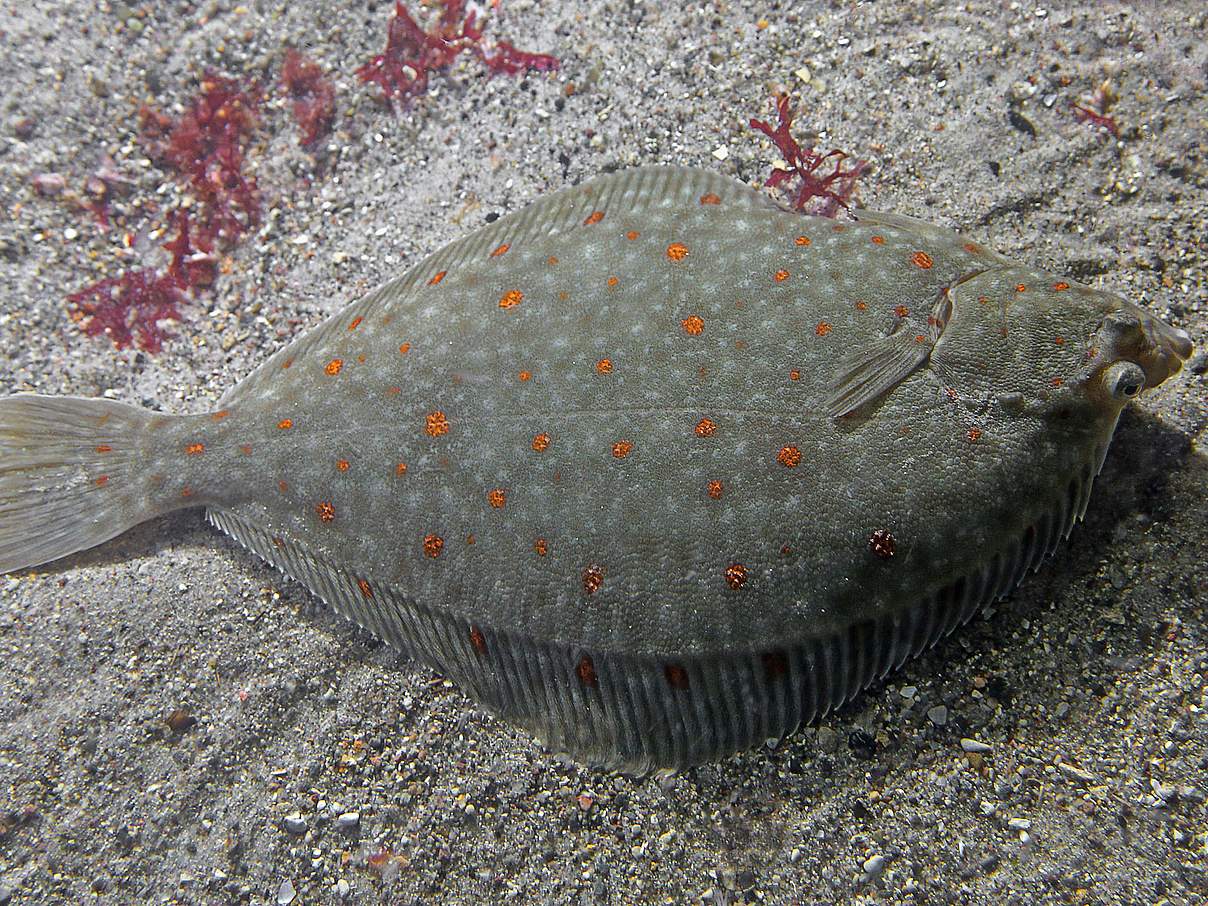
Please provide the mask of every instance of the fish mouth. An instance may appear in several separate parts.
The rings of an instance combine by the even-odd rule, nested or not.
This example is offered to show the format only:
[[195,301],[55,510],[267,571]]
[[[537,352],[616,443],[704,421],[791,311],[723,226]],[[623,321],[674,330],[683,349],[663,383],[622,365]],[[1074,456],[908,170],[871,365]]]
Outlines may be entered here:
[[1148,341],[1149,348],[1141,364],[1147,375],[1146,387],[1152,388],[1179,372],[1184,362],[1192,356],[1193,346],[1189,333],[1179,328],[1174,327],[1151,315],[1138,310],[1145,335]]

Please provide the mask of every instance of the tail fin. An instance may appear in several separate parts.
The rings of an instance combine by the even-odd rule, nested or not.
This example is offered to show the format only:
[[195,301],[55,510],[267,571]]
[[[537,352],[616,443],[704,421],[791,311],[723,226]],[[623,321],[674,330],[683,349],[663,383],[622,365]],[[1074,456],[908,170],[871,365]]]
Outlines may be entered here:
[[147,410],[107,400],[27,395],[0,399],[0,573],[28,568],[99,544],[168,509],[150,489],[142,473],[147,464],[148,429],[154,420],[165,418]]

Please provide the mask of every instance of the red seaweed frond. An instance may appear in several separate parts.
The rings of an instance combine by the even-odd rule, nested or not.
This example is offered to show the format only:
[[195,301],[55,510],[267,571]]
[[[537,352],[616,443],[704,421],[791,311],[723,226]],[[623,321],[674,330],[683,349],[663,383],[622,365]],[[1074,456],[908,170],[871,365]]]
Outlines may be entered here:
[[[774,169],[764,186],[778,188],[799,179],[792,206],[796,211],[834,218],[840,209],[849,210],[848,204],[856,188],[856,181],[870,169],[870,163],[858,159],[846,170],[842,164],[850,156],[836,149],[823,154],[811,148],[802,149],[790,132],[794,114],[787,95],[779,95],[777,103],[778,125],[774,128],[766,122],[752,118],[749,125],[767,135],[783,156],[789,169]],[[834,161],[834,170],[826,175],[818,175],[818,171],[829,159]],[[812,199],[820,199],[819,203],[811,205]]]
[[293,114],[301,132],[300,143],[304,148],[313,145],[329,132],[335,115],[335,94],[333,86],[325,77],[321,67],[293,48],[288,48],[281,73],[281,82],[292,102]]
[[200,94],[177,121],[145,106],[140,112],[144,137],[155,154],[176,170],[202,204],[194,235],[195,244],[205,252],[212,252],[216,239],[230,244],[259,222],[260,202],[255,180],[243,173],[243,149],[256,122],[260,93],[256,87],[242,91],[236,81],[210,72],[203,79]]
[[1083,103],[1071,102],[1071,107],[1077,120],[1101,129],[1115,137],[1119,137],[1119,125],[1108,112],[1115,102],[1117,97],[1109,81],[1105,81],[1096,90],[1089,101]]
[[189,221],[186,213],[178,212],[175,222],[179,233],[162,247],[172,255],[166,273],[150,269],[128,270],[119,276],[104,279],[68,296],[72,311],[72,319],[78,322],[89,337],[104,334],[120,349],[133,345],[152,353],[160,351],[163,340],[169,335],[160,327],[161,322],[183,320],[178,305],[186,300],[185,291],[193,287],[211,285],[217,264],[211,254],[194,251],[189,236]]
[[514,74],[530,70],[545,71],[556,69],[560,62],[551,55],[526,52],[505,41],[497,42],[494,55],[489,54],[483,46],[483,31],[476,26],[475,11],[465,12],[463,0],[441,0],[439,14],[428,31],[423,30],[400,0],[396,0],[395,15],[388,24],[387,45],[384,51],[355,71],[363,82],[373,82],[379,85],[387,102],[399,99],[403,104],[427,90],[430,74],[446,68],[463,52],[470,51],[481,60],[491,73],[499,72]]

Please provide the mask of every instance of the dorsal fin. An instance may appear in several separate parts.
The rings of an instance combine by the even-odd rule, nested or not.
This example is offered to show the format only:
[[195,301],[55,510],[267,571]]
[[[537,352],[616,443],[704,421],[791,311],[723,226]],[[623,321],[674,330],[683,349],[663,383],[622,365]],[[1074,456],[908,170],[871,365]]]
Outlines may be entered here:
[[[858,209],[854,212],[858,222],[892,228],[903,231],[936,243],[956,243],[961,246],[968,242],[967,237],[956,231],[903,214]],[[1004,263],[1010,263],[1008,259],[997,252],[978,243],[973,243],[976,247],[976,253],[987,260]]]
[[512,248],[522,248],[525,243],[572,231],[607,228],[610,214],[635,213],[648,208],[703,203],[748,210],[775,206],[767,196],[738,181],[708,170],[684,167],[648,166],[607,174],[548,195],[434,252],[401,276],[384,283],[274,354],[220,399],[220,407],[256,391],[261,383],[277,374],[286,359],[297,359],[326,342],[332,331],[341,330],[356,316],[366,316],[372,309],[429,282],[441,272],[453,272],[466,262],[485,258],[505,242]]

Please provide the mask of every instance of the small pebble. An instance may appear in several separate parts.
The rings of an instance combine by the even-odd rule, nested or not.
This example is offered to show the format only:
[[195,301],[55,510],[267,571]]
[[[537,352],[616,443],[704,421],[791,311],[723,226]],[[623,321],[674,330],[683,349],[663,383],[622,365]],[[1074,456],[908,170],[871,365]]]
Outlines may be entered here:
[[301,835],[305,833],[307,829],[307,825],[304,819],[298,814],[293,814],[285,817],[283,824],[286,831],[292,834]]
[[345,879],[341,879],[337,882],[336,889],[337,896],[341,899],[345,899],[349,896],[351,889],[349,882]]
[[992,751],[992,747],[989,745],[974,739],[968,738],[961,738],[961,749],[967,753],[975,753],[982,754]]
[[1010,818],[1008,821],[1008,827],[1013,830],[1021,831],[1030,829],[1030,820],[1025,818]]
[[863,869],[866,875],[870,878],[876,878],[881,874],[886,865],[886,860],[884,856],[880,855],[874,855],[866,860],[863,864]]
[[928,719],[936,726],[942,727],[947,724],[949,715],[947,707],[943,705],[938,705],[928,709],[927,714]]
[[356,829],[359,825],[360,817],[358,812],[344,812],[338,816],[335,823],[337,828],[343,830],[351,830]]
[[296,891],[291,879],[287,879],[280,884],[276,896],[276,903],[280,906],[288,906],[293,902],[296,897]]
[[1072,779],[1085,783],[1089,783],[1094,782],[1096,778],[1088,772],[1067,763],[1061,762],[1057,766],[1061,772]]

